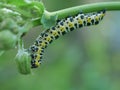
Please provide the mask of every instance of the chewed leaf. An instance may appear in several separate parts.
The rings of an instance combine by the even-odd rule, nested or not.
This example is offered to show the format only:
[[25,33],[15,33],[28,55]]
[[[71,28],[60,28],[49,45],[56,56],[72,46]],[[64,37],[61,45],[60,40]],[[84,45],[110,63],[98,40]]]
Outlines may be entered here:
[[50,15],[50,13],[45,11],[41,19],[41,23],[42,23],[45,29],[47,29],[55,25],[56,24],[57,16],[57,15],[52,16],[54,15]]

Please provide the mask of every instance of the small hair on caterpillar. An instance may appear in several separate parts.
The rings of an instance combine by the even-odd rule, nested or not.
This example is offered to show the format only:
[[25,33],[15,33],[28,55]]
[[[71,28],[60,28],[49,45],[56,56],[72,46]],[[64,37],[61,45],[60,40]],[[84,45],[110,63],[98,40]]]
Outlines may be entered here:
[[105,12],[105,10],[101,10],[101,11],[93,13],[84,14],[80,12],[80,13],[74,16],[67,17],[64,19],[58,20],[56,23],[56,25],[42,32],[37,38],[33,45],[31,46],[30,47],[28,50],[30,52],[31,58],[31,68],[37,68],[41,63],[42,58],[44,53],[44,49],[51,43],[56,39],[63,35],[76,29],[79,28],[86,26],[96,25],[99,24],[99,23],[103,18],[105,15],[106,10]]

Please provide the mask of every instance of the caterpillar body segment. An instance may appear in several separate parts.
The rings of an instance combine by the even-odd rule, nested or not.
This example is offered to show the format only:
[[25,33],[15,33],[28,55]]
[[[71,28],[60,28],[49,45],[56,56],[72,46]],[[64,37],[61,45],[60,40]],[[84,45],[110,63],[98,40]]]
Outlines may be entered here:
[[52,27],[47,30],[43,31],[38,37],[34,43],[28,50],[30,52],[31,56],[31,67],[34,68],[38,68],[36,67],[40,66],[42,58],[44,53],[44,49],[51,43],[56,39],[57,39],[61,36],[66,34],[67,33],[72,31],[78,28],[80,28],[86,26],[96,25],[99,24],[99,23],[103,18],[105,15],[105,10],[100,11],[95,13],[90,13],[86,14],[80,13],[75,16],[71,16],[61,20],[57,21],[56,25]]

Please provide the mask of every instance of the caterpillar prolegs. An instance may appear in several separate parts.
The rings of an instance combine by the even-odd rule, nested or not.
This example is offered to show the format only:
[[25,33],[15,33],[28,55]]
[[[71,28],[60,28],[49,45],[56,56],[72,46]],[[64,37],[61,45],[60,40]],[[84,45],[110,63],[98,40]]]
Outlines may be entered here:
[[43,56],[44,50],[48,45],[49,44],[54,40],[65,34],[78,28],[80,28],[84,26],[87,26],[96,25],[102,20],[105,15],[105,10],[100,11],[95,13],[90,13],[86,14],[80,13],[75,16],[71,16],[61,20],[57,21],[56,25],[42,32],[37,38],[33,45],[28,49],[31,55],[31,67],[33,68],[37,68],[41,63],[42,58]]

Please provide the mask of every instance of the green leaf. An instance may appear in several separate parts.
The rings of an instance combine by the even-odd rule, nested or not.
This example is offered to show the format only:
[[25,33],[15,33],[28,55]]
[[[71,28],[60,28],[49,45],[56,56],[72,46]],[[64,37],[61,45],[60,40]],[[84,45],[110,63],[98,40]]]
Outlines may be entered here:
[[24,24],[24,26],[18,28],[20,34],[21,33],[24,34],[22,33],[27,33],[32,27],[32,23],[30,22],[28,22]]
[[17,40],[17,36],[13,34],[13,33],[8,30],[3,30],[5,31],[1,31],[0,34],[0,49],[5,50],[6,50],[10,49],[15,48]]
[[35,2],[35,1],[30,4],[30,5],[36,9],[37,11],[38,9],[39,14],[43,14],[45,8],[43,3],[41,2]]
[[57,17],[59,16],[55,15],[51,15],[49,12],[45,11],[41,19],[41,23],[42,23],[45,29],[47,29],[55,25],[56,23]]
[[31,0],[7,0],[7,3],[12,4],[17,6],[21,6],[29,3],[30,2],[26,2]]

